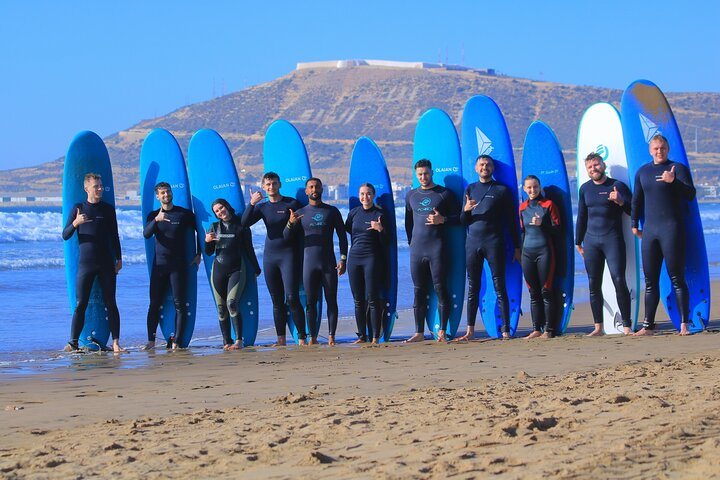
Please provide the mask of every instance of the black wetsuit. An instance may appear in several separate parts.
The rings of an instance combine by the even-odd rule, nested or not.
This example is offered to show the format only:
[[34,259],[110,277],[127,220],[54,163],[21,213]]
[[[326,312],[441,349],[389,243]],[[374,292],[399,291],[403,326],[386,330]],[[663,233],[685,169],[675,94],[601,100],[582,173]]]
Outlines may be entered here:
[[[590,305],[595,324],[603,324],[603,303],[602,282],[606,261],[616,292],[616,296],[624,327],[632,327],[630,294],[625,277],[626,265],[626,247],[622,227],[622,213],[630,214],[631,192],[625,184],[615,179],[607,178],[601,185],[589,180],[580,187],[576,228],[575,244],[584,248],[584,261],[589,280]],[[623,207],[607,199],[615,187],[624,202]]]
[[[79,257],[76,286],[76,305],[71,325],[70,343],[74,348],[78,347],[79,338],[85,323],[85,315],[94,281],[97,276],[100,284],[108,316],[108,324],[113,339],[119,339],[120,325],[119,313],[116,302],[116,277],[115,264],[122,259],[115,208],[106,202],[91,203],[86,202],[74,204],[62,234],[63,240],[69,240],[77,229],[79,245]],[[76,229],[72,224],[76,217],[78,210],[87,216],[89,221],[80,225]]]
[[[446,330],[451,310],[447,283],[447,265],[444,236],[445,230],[444,225],[459,224],[459,206],[451,191],[440,185],[436,185],[428,189],[419,188],[411,190],[406,197],[405,227],[410,249],[410,266],[414,289],[414,312],[416,333],[423,333],[428,310],[428,277],[430,276],[438,301],[438,310],[441,323],[440,330]],[[426,225],[428,215],[433,213],[434,208],[445,218],[445,223],[438,225]]]
[[273,309],[273,315],[277,336],[285,336],[288,317],[288,306],[292,316],[297,332],[304,335],[305,327],[305,317],[299,295],[299,290],[302,268],[302,244],[295,239],[288,241],[283,236],[283,232],[289,219],[289,210],[298,211],[303,205],[294,198],[284,196],[277,202],[265,202],[255,205],[249,204],[242,216],[242,226],[249,227],[262,219],[265,225],[267,234],[264,246],[263,261],[264,278],[271,298]]
[[[661,164],[649,163],[642,166],[636,174],[632,203],[632,224],[634,228],[639,228],[640,219],[644,218],[642,234],[642,261],[646,284],[645,295],[645,315],[644,328],[650,330],[654,328],[655,316],[660,297],[659,288],[659,280],[663,258],[664,259],[680,312],[682,323],[687,323],[689,318],[689,296],[688,287],[684,277],[686,241],[684,227],[684,217],[688,211],[688,202],[695,197],[696,191],[689,171],[685,165],[669,160]],[[671,184],[660,180],[663,171],[669,171],[675,166],[675,179]]]
[[[224,345],[230,345],[234,343],[228,318],[228,314],[239,341],[242,335],[242,318],[238,305],[246,284],[246,268],[250,267],[256,275],[260,275],[260,268],[253,247],[250,229],[242,227],[240,217],[234,215],[229,222],[220,221],[212,224],[210,231],[214,232],[217,240],[205,243],[205,253],[209,255],[216,254],[212,267],[211,286],[217,307],[220,327]],[[243,257],[244,253],[251,265],[246,266]]]
[[460,216],[461,223],[468,226],[465,251],[468,285],[467,326],[474,326],[479,305],[479,297],[484,259],[489,264],[503,324],[501,332],[510,332],[510,324],[509,307],[505,276],[505,229],[508,229],[514,248],[520,248],[520,239],[517,214],[511,191],[504,185],[493,180],[486,183],[476,182],[469,185],[465,192],[465,197],[477,201],[477,206],[467,212],[463,209]]
[[[186,281],[191,260],[187,258],[185,241],[189,241],[189,232],[196,232],[195,216],[192,211],[175,205],[169,210],[163,212],[167,220],[161,221],[154,220],[161,209],[154,210],[147,216],[143,234],[146,239],[155,236],[155,254],[151,271],[150,288],[150,302],[147,318],[148,341],[154,342],[160,317],[160,312],[168,285],[170,286],[176,311],[175,324],[175,331],[172,336],[177,341],[181,340],[187,314],[187,302]],[[199,237],[197,241],[196,254],[200,255]]]
[[284,232],[285,237],[288,241],[292,236],[304,237],[303,280],[307,300],[306,313],[311,336],[316,331],[319,324],[317,305],[323,290],[325,294],[329,331],[329,335],[334,336],[336,331],[338,318],[337,289],[338,280],[336,268],[337,264],[333,246],[333,230],[337,233],[341,255],[346,257],[348,250],[348,244],[343,221],[339,211],[336,207],[322,203],[316,206],[310,205],[301,208],[297,213],[303,216],[290,228],[286,228]]
[[[534,331],[545,331],[551,334],[555,332],[554,317],[555,303],[552,290],[556,264],[555,251],[552,238],[558,233],[560,225],[560,217],[556,207],[551,200],[541,197],[535,199],[522,202],[519,208],[521,228],[523,235],[522,260],[522,268],[530,296],[531,314]],[[535,225],[531,224],[533,217],[538,218]]]
[[[380,297],[380,292],[384,275],[384,267],[387,236],[385,229],[381,232],[370,228],[371,221],[378,221],[382,222],[383,210],[373,204],[370,208],[366,209],[361,205],[350,211],[345,223],[345,228],[351,236],[351,246],[347,265],[348,277],[354,301],[358,337],[366,340],[369,326],[371,338],[379,338],[381,329],[382,307]],[[370,316],[370,321],[368,325],[368,309]]]

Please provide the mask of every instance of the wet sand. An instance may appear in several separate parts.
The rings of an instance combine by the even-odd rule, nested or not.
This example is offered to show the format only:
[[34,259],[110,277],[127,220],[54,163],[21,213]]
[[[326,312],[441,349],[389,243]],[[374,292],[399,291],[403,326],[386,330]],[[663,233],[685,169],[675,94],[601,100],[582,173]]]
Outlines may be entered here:
[[[469,343],[362,346],[259,348],[199,357],[190,351],[149,353],[134,352],[125,356],[83,356],[67,367],[32,376],[4,377],[0,382],[0,421],[4,434],[0,449],[0,477],[31,478],[108,476],[156,478],[213,477],[226,474],[244,478],[481,478],[500,473],[503,478],[714,478],[720,470],[720,376],[720,337],[715,307],[709,331],[683,338],[666,329],[653,337],[583,337],[591,329],[587,304],[576,309],[569,335],[554,339],[477,340]],[[140,360],[143,368],[125,368]]]

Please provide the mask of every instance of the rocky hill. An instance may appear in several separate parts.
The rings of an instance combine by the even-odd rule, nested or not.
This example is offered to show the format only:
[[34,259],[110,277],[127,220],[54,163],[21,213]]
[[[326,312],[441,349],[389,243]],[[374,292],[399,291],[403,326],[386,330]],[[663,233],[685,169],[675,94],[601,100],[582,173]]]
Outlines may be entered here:
[[[264,132],[273,119],[284,118],[295,124],[305,140],[315,174],[329,183],[342,183],[346,181],[351,151],[356,138],[362,135],[370,136],[378,143],[387,160],[394,180],[410,182],[413,130],[421,113],[435,106],[446,110],[459,126],[463,106],[467,99],[476,94],[489,95],[497,102],[505,116],[518,157],[526,129],[536,119],[544,120],[554,129],[564,149],[569,163],[573,161],[578,123],[584,110],[594,102],[607,101],[619,106],[622,91],[617,90],[543,82],[478,72],[435,69],[389,68],[360,66],[345,68],[320,68],[297,70],[276,80],[204,102],[183,107],[162,117],[144,121],[105,139],[113,165],[117,193],[138,189],[140,148],[144,138],[154,127],[166,128],[174,134],[185,152],[192,133],[201,128],[217,129],[229,145],[239,170],[243,169],[246,181],[255,181],[262,172],[262,145]],[[696,130],[698,139],[694,165],[704,177],[718,176],[720,161],[720,93],[669,93],[668,99],[678,119],[689,152],[694,152]],[[34,167],[0,172],[0,194],[56,195],[60,192],[63,158]]]

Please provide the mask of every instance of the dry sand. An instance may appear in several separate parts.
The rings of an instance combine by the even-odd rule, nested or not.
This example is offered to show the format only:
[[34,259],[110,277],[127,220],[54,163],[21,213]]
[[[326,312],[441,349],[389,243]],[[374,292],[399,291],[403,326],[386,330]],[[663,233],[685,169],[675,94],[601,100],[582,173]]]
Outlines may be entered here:
[[[0,381],[0,420],[3,436],[0,446],[0,475],[4,478],[170,477],[313,478],[481,478],[497,475],[503,478],[716,478],[720,471],[720,381],[720,338],[713,321],[710,331],[684,338],[667,331],[648,338],[617,337],[587,338],[578,333],[551,340],[485,340],[462,344],[393,344],[372,348],[347,345],[276,349],[262,348],[198,357],[192,351],[79,358],[70,368]],[[143,368],[123,368],[131,358],[152,354]],[[587,307],[576,315],[574,323],[588,318]]]

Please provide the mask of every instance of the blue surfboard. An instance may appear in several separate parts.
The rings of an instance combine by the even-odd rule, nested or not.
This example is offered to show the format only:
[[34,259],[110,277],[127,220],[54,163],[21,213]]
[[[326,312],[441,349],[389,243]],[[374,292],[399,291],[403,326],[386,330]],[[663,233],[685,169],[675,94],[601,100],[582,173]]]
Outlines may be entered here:
[[[140,182],[142,219],[144,223],[148,214],[160,207],[160,202],[156,199],[154,187],[158,182],[166,182],[170,184],[173,192],[173,204],[187,209],[192,210],[192,200],[185,162],[182,152],[176,140],[171,133],[163,129],[153,129],[142,144],[140,156]],[[186,233],[185,245],[186,249],[184,260],[190,265],[186,281],[187,317],[182,338],[175,339],[181,348],[186,348],[191,340],[195,324],[197,300],[197,268],[191,264],[196,252],[196,244],[195,231]],[[169,287],[161,308],[160,328],[166,341],[174,336],[176,314],[171,290]],[[146,262],[150,274],[155,255],[155,238],[145,239]]]
[[[419,159],[429,159],[433,167],[433,182],[449,189],[456,198],[458,205],[462,205],[464,186],[462,174],[462,160],[457,132],[451,119],[444,111],[437,109],[430,109],[421,116],[415,130],[413,152],[413,166]],[[451,304],[451,313],[446,333],[449,339],[456,335],[462,314],[465,290],[465,244],[466,230],[463,225],[445,226],[445,246],[448,253],[447,260],[449,261],[447,283]],[[440,326],[440,320],[437,308],[437,298],[434,289],[430,288],[430,297],[427,320],[428,327],[436,337]],[[413,170],[413,188],[419,188],[419,183]]]
[[[264,172],[272,171],[279,175],[281,183],[281,195],[296,198],[301,204],[308,205],[308,199],[305,193],[305,183],[312,175],[309,159],[305,145],[297,129],[289,122],[285,120],[276,120],[267,129],[263,146]],[[318,320],[315,331],[310,334],[316,337],[319,333],[322,315],[322,300],[318,300]],[[291,314],[288,310],[288,326],[293,337],[297,343],[297,333]],[[302,283],[301,282],[300,295],[304,309],[306,303],[306,299]],[[306,319],[306,330],[309,330]]]
[[[82,131],[73,138],[65,158],[62,191],[63,202],[62,211],[62,229],[76,203],[81,203],[87,200],[87,195],[84,189],[84,175],[91,172],[101,175],[104,189],[102,201],[115,206],[115,196],[111,166],[108,151],[102,139],[92,131]],[[103,346],[107,344],[110,334],[106,309],[98,279],[93,282],[89,303],[86,311],[84,327],[79,338],[79,346],[95,350],[99,348],[94,339]],[[64,242],[64,257],[66,278],[71,314],[74,312],[76,304],[76,286],[79,256],[79,246],[78,235],[74,234],[70,239]]]
[[[632,83],[623,93],[621,105],[623,130],[630,173],[631,187],[634,187],[635,176],[639,168],[652,160],[649,151],[649,142],[655,134],[663,134],[668,140],[670,149],[669,158],[690,167],[677,123],[665,96],[655,84],[646,80],[639,80]],[[704,235],[697,200],[693,200],[687,203],[687,210],[684,216],[686,237],[685,255],[686,259],[685,275],[690,295],[690,321],[689,328],[691,332],[703,331],[709,321],[710,303],[710,286],[708,261]],[[679,331],[681,319],[679,310],[664,261],[660,278],[660,295],[673,324]]]
[[566,167],[560,145],[554,133],[548,125],[540,121],[535,121],[530,126],[525,138],[522,161],[522,178],[532,173],[539,178],[545,197],[553,201],[559,210],[562,232],[560,241],[555,243],[556,263],[555,278],[553,287],[556,293],[556,336],[565,332],[573,309],[574,279],[574,233],[570,189]]
[[[466,103],[462,118],[462,152],[463,160],[462,171],[466,186],[479,180],[474,168],[478,155],[490,155],[494,160],[495,167],[494,180],[508,187],[512,193],[516,212],[518,208],[518,184],[513,151],[509,134],[504,118],[497,104],[489,97],[481,95],[470,98]],[[522,280],[522,270],[520,262],[514,261],[514,250],[510,232],[505,230],[505,254],[506,284],[510,314],[510,336],[515,334],[521,312]],[[483,267],[483,275],[480,293],[480,309],[485,329],[490,336],[497,338],[501,336],[502,320],[489,265],[485,260]]]
[[[204,241],[204,234],[217,219],[211,209],[212,202],[219,198],[225,198],[235,210],[235,214],[241,216],[245,208],[245,204],[241,186],[232,156],[225,142],[216,131],[208,129],[201,129],[196,132],[191,139],[188,149],[188,171],[193,205],[198,228]],[[254,345],[258,329],[258,291],[255,273],[247,257],[243,252],[246,275],[245,287],[239,301],[239,307],[242,318],[242,334],[244,347]],[[203,255],[205,268],[209,284],[211,281],[212,265],[215,255]],[[237,337],[237,331],[233,334]]]
[[349,209],[353,209],[361,204],[357,194],[362,183],[371,183],[375,188],[376,194],[375,203],[385,211],[383,221],[388,237],[388,248],[384,255],[385,266],[387,270],[381,291],[381,296],[385,303],[383,311],[382,330],[382,340],[389,342],[397,315],[398,262],[396,217],[392,186],[384,157],[374,141],[367,137],[360,137],[356,142],[352,153],[349,174]]

